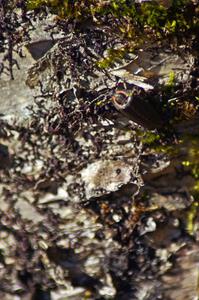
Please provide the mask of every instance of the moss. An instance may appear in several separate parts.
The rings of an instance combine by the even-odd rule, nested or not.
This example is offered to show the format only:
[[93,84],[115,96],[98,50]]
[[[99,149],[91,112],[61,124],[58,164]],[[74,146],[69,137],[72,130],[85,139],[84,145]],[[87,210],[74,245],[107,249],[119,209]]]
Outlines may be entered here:
[[175,75],[174,71],[171,71],[169,74],[169,76],[168,80],[166,84],[166,87],[172,89],[174,87],[175,83]]
[[[178,145],[173,145],[172,141],[164,142],[162,142],[166,140],[166,137],[164,133],[163,132],[157,133],[158,132],[146,131],[148,132],[140,133],[139,132],[140,139],[145,147],[150,149],[151,150],[156,152],[157,153],[163,153],[169,156],[176,156],[178,153],[179,152]],[[168,133],[171,135],[172,137],[172,133]]]
[[183,149],[187,149],[186,160],[185,158],[182,162],[183,167],[184,165],[185,170],[189,171],[193,178],[195,179],[195,183],[193,187],[192,193],[195,194],[195,193],[199,193],[199,158],[198,160],[199,154],[199,137],[197,136],[184,136],[184,140],[182,142],[181,148]]
[[[155,1],[149,2],[144,2],[140,4],[133,4],[126,0],[111,0],[107,1],[85,0],[78,0],[74,1],[68,0],[27,0],[27,6],[28,10],[38,9],[41,7],[48,7],[52,13],[57,14],[59,17],[68,19],[74,21],[83,22],[89,18],[92,19],[96,26],[106,24],[114,34],[123,39],[123,49],[116,50],[110,49],[107,57],[97,62],[98,67],[107,69],[111,64],[119,59],[123,58],[126,52],[131,51],[142,44],[146,39],[163,38],[167,35],[172,35],[177,36],[181,33],[189,32],[190,29],[195,29],[199,27],[199,20],[196,8],[193,6],[192,1],[184,0],[180,0],[172,1],[171,5],[168,9]],[[174,82],[174,75],[172,73],[167,86],[171,89]],[[187,13],[187,9],[190,5],[192,12],[192,17]]]
[[99,68],[104,68],[104,69],[112,66],[113,64],[114,63],[122,59],[126,56],[127,53],[129,53],[133,52],[133,47],[128,44],[118,49],[108,49],[107,52],[107,57],[100,60],[96,63]]
[[[66,0],[28,0],[27,2],[27,6],[28,10],[32,10],[37,9],[42,7],[46,7],[50,8],[52,13],[56,14],[60,17],[64,18],[79,19],[86,17],[87,17],[88,13],[92,14],[91,13],[89,9],[89,7],[80,0],[76,1]],[[92,1],[84,1],[89,3]]]
[[149,26],[152,28],[160,29],[161,27],[165,25],[165,21],[167,17],[167,12],[166,8],[161,5],[154,5],[154,3],[143,3],[141,7],[141,13],[139,17],[138,15],[138,18],[141,24],[144,24]]
[[196,194],[199,195],[199,180],[197,180],[194,185],[192,193],[194,194],[198,193]]
[[[177,143],[173,145],[172,143],[162,144],[162,138],[161,134],[159,134],[152,132],[146,132],[141,138],[144,145],[157,153],[163,153],[171,157],[182,157],[183,159],[181,163],[185,170],[187,172],[195,179],[195,183],[191,189],[191,193],[198,198],[199,194],[199,158],[198,160],[199,154],[199,136],[185,135],[179,139]],[[188,225],[189,229],[192,225]],[[187,223],[191,224],[191,221]],[[191,217],[191,212],[190,215]]]
[[52,9],[52,11],[62,17],[85,20],[86,18],[91,17],[96,21],[103,22],[104,16],[112,15],[114,18],[119,19],[118,28],[121,32],[125,33],[126,36],[133,37],[134,35],[134,27],[138,27],[137,29],[142,29],[141,32],[147,26],[150,28],[155,29],[157,34],[168,33],[175,33],[179,31],[190,29],[192,27],[198,26],[199,20],[198,22],[197,14],[194,19],[194,11],[191,19],[186,10],[186,6],[192,3],[191,1],[172,1],[172,5],[168,9],[154,1],[152,2],[144,2],[139,5],[133,4],[126,0],[108,0],[110,1],[78,0],[74,1],[68,0],[27,0],[27,9],[32,10],[42,6],[46,6]]
[[196,95],[195,100],[199,102],[199,96],[198,98]]
[[195,223],[194,221],[197,216],[199,208],[199,203],[195,201],[195,202],[192,203],[192,204],[189,208],[187,212],[186,221],[186,229],[189,234],[192,235],[194,234],[197,228],[196,227],[194,223]]
[[148,132],[145,133],[142,139],[142,141],[143,143],[148,145],[152,145],[160,140],[160,135],[156,133],[148,131]]

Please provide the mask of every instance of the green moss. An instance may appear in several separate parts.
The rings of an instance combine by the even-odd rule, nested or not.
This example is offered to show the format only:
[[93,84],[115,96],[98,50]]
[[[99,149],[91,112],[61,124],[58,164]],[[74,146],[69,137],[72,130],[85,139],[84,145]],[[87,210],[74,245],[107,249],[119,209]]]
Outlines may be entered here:
[[145,144],[152,145],[160,140],[160,135],[156,133],[148,131],[148,132],[145,133],[143,139],[142,137],[142,142]]
[[160,5],[154,5],[154,3],[143,3],[141,7],[141,13],[139,17],[138,18],[140,22],[141,23],[149,26],[152,28],[160,29],[164,24],[167,16],[167,9]]
[[[50,8],[51,12],[58,15],[59,17],[63,18],[78,19],[82,19],[87,18],[88,14],[92,15],[89,4],[88,6],[81,0],[72,1],[68,0],[28,0],[27,2],[27,6],[28,10],[32,10],[37,9],[41,7],[46,7]],[[90,1],[84,1],[89,3],[90,4],[92,2]]]
[[44,4],[44,1],[37,0],[39,1],[33,0],[28,0],[27,2],[27,6],[28,10],[33,10],[39,7]]
[[173,88],[175,84],[175,75],[174,71],[172,71],[169,73],[169,77],[167,82],[166,85],[166,86],[170,88]]
[[175,145],[175,146],[171,143],[163,143],[163,140],[165,140],[165,137],[163,133],[159,133],[148,131],[143,133],[138,133],[138,134],[140,137],[140,139],[145,147],[149,148],[157,153],[163,153],[170,156],[174,156],[178,154],[179,151],[178,146]]
[[92,17],[96,22],[103,23],[104,16],[112,15],[115,19],[119,20],[117,28],[121,32],[127,37],[132,38],[136,30],[136,32],[145,30],[146,26],[154,30],[153,34],[161,35],[167,33],[175,33],[189,29],[198,26],[199,21],[196,14],[194,19],[194,11],[192,17],[188,16],[186,11],[186,7],[191,1],[176,0],[172,2],[172,6],[168,9],[154,1],[155,2],[144,2],[139,5],[133,4],[126,0],[112,0],[106,1],[84,0],[78,0],[74,1],[66,0],[27,0],[27,8],[30,10],[37,9],[42,6],[46,6],[50,8],[52,12],[62,17],[74,19],[84,20],[89,17]]
[[197,216],[199,208],[199,203],[195,201],[196,202],[193,202],[191,206],[189,208],[187,212],[186,221],[186,230],[187,230],[189,234],[193,235],[197,229],[195,225],[195,222],[194,221]]
[[[125,54],[134,51],[136,47],[140,47],[148,39],[157,37],[160,38],[164,38],[166,34],[176,35],[181,32],[185,32],[198,26],[199,22],[197,15],[194,20],[194,12],[192,17],[186,15],[186,7],[191,1],[180,0],[172,1],[171,7],[167,8],[159,4],[155,1],[149,2],[144,2],[141,4],[133,4],[126,0],[111,0],[107,1],[85,0],[78,0],[74,1],[68,0],[27,0],[27,8],[30,10],[38,9],[41,7],[48,7],[51,12],[62,18],[83,22],[90,17],[96,24],[96,26],[106,23],[114,33],[114,36],[118,35],[118,37],[123,39],[123,47],[120,49],[109,49],[107,56],[96,63],[99,68],[106,69],[112,66],[113,63],[124,58]],[[175,74],[171,72],[166,89],[166,93],[172,93],[175,81]],[[112,17],[112,28],[106,21]]]
[[195,97],[195,100],[198,101],[199,101],[199,97]]
[[[185,135],[179,140],[177,144],[173,145],[172,143],[163,144],[161,139],[163,139],[161,135],[153,132],[147,132],[140,137],[145,147],[147,147],[151,150],[155,151],[157,153],[163,153],[167,155],[172,158],[173,157],[183,157],[182,165],[188,173],[192,176],[196,183],[191,187],[191,191],[193,195],[199,195],[199,140],[199,136]],[[188,225],[189,229],[192,225]],[[191,221],[187,223],[191,224],[191,222]]]
[[[159,38],[163,38],[167,35],[178,35],[179,33],[188,31],[191,29],[198,27],[199,23],[197,16],[197,12],[190,17],[186,10],[188,5],[193,2],[186,0],[178,0],[172,1],[171,5],[168,9],[156,1],[148,2],[144,2],[140,4],[133,4],[126,0],[111,0],[107,1],[87,0],[78,0],[74,1],[68,0],[27,0],[27,8],[30,10],[39,9],[41,6],[49,8],[52,13],[56,14],[60,17],[72,20],[78,20],[79,22],[83,22],[90,17],[96,24],[96,26],[106,23],[108,19],[112,18],[110,30],[114,31],[114,34],[123,39],[124,48],[117,50],[110,49],[107,57],[97,62],[98,67],[107,69],[112,63],[124,57],[126,51],[130,51],[129,46],[125,46],[131,44],[134,48],[139,46],[148,39],[157,37]],[[172,88],[174,81],[174,74],[171,74],[168,84],[168,88]]]
[[182,165],[183,165],[185,169],[189,170],[190,173],[195,180],[195,183],[193,187],[193,194],[198,193],[199,193],[199,158],[198,160],[199,154],[199,137],[197,136],[185,136],[181,146],[182,148],[187,149],[187,153],[186,157],[187,158],[182,161]]
[[[175,72],[173,71],[172,70],[169,74],[169,77],[166,83],[165,84],[162,89],[163,89],[163,93],[165,94],[165,97],[170,98],[174,95],[176,78],[175,76]],[[169,105],[171,108],[175,108],[176,104],[175,101],[171,101],[169,104]]]
[[118,61],[119,61],[124,58],[127,53],[129,53],[133,52],[133,47],[130,47],[129,45],[125,45],[127,46],[122,47],[119,49],[108,49],[107,52],[107,57],[97,62],[97,66],[104,69],[112,66],[112,64]]

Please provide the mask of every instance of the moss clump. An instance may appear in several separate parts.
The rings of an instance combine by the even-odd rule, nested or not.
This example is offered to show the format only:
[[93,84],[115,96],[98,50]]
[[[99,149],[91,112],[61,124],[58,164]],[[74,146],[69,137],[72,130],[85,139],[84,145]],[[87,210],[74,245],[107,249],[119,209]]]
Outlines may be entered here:
[[171,90],[172,90],[175,84],[175,75],[174,71],[171,71],[169,75],[168,82],[167,80],[166,87]]
[[[192,1],[181,0],[172,2],[171,6],[167,8],[160,4],[154,1],[149,3],[133,4],[126,0],[112,0],[106,1],[84,0],[78,0],[74,1],[68,0],[27,0],[27,9],[32,10],[37,9],[43,6],[49,7],[53,12],[61,17],[73,19],[84,20],[90,17],[96,22],[103,23],[106,18],[110,16],[118,19],[117,27],[120,32],[131,38],[133,37],[136,29],[136,33],[141,30],[142,32],[147,27],[156,31],[159,36],[166,33],[175,33],[189,29],[198,28],[199,24],[197,16],[197,10]],[[192,10],[192,19],[187,13],[187,9]]]
[[199,154],[199,141],[198,136],[184,136],[184,137],[181,148],[183,149],[187,149],[187,152],[186,157],[182,162],[183,167],[184,165],[185,170],[189,171],[192,176],[195,180],[195,183],[193,187],[193,192],[194,194],[199,192],[199,158],[198,160]]
[[133,53],[133,45],[129,44],[126,44],[125,46],[118,49],[108,49],[107,52],[107,57],[106,57],[102,59],[97,62],[97,66],[100,68],[105,69],[112,66],[112,64],[122,59],[129,53]]
[[161,140],[159,139],[161,138],[159,134],[152,132],[148,131],[150,132],[146,132],[143,137],[142,140],[143,143],[149,145],[153,145]]
[[[75,26],[76,30],[84,30],[84,25],[87,20],[90,20],[97,26],[105,25],[109,32],[114,37],[120,41],[123,45],[121,49],[113,49],[111,45],[108,55],[97,63],[97,66],[105,69],[111,66],[112,63],[124,57],[126,52],[130,52],[143,44],[148,40],[162,40],[166,37],[174,36],[183,39],[186,37],[190,38],[190,32],[193,33],[199,29],[199,20],[197,7],[191,0],[180,0],[172,1],[170,6],[166,7],[157,1],[138,3],[133,3],[127,0],[110,0],[106,1],[86,0],[78,0],[74,1],[68,0],[27,0],[27,10],[37,10],[48,8],[54,14],[58,15],[59,18],[64,19],[75,24],[81,23],[83,26]],[[168,83],[170,90],[174,82],[174,76],[172,73]]]
[[199,203],[195,201],[196,202],[193,202],[191,206],[189,208],[187,212],[186,219],[186,228],[187,232],[191,235],[194,235],[195,231],[196,233],[197,228],[196,224],[194,223],[196,222],[194,222],[197,217],[198,212],[199,208]]

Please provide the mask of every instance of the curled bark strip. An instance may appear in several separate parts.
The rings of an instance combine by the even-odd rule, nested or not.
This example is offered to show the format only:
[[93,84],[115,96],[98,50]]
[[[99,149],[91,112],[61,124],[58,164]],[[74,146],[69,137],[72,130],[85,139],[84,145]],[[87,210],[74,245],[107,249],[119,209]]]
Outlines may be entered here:
[[122,90],[118,90],[112,98],[112,101],[116,109],[123,113],[127,118],[149,130],[157,129],[161,127],[162,127],[163,123],[158,113],[152,105],[144,99],[140,97],[135,97]]

